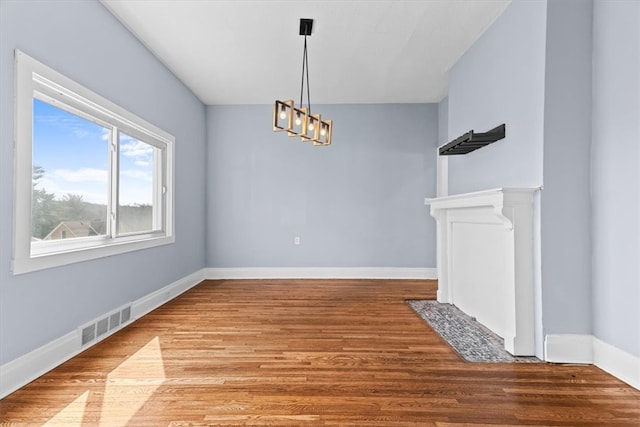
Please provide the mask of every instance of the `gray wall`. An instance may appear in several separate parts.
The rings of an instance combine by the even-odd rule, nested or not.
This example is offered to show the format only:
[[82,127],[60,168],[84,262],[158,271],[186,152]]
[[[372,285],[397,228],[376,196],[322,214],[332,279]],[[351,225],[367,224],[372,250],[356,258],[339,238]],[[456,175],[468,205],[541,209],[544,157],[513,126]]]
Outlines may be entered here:
[[542,166],[546,1],[515,1],[505,11],[472,47],[463,56],[450,71],[448,102],[449,106],[448,123],[448,138],[453,139],[472,129],[478,132],[483,132],[506,122],[506,138],[467,155],[449,157],[449,194],[455,194],[501,187],[534,187],[542,185]]
[[594,53],[593,70],[593,148],[592,167],[593,231],[593,332],[596,337],[636,356],[640,356],[640,72],[640,2],[634,0],[613,2],[596,0],[594,5],[593,42]]
[[[536,2],[514,1],[451,71],[448,103],[449,139],[470,129],[485,130],[498,123],[507,122],[507,138],[467,156],[449,158],[451,194],[503,186],[544,186],[536,206],[536,229],[540,232],[535,244],[540,250],[536,321],[545,334],[590,334],[631,354],[640,355],[640,148],[640,3],[636,1],[541,0]],[[540,355],[540,339],[538,335],[537,351]]]
[[[164,67],[97,1],[55,2],[10,1],[2,0],[0,4],[0,143],[0,365],[5,363],[69,332],[85,322],[196,271],[205,265],[204,215],[206,130],[204,105]],[[17,48],[139,116],[176,136],[176,244],[15,276],[10,275],[13,197],[13,154],[12,147],[14,127],[13,95],[14,91],[14,52]]]
[[[388,105],[317,105],[314,110],[334,120],[333,146],[329,147],[314,147],[271,130],[272,106],[214,106],[207,109],[208,131],[208,247],[207,262],[210,267],[435,267],[435,225],[422,198],[435,196],[435,149],[438,129],[436,104],[392,104]],[[301,236],[301,245],[294,246],[294,236]]]
[[541,194],[542,293],[545,334],[591,334],[591,271],[589,267],[591,260],[590,168],[591,150],[591,110],[592,2],[588,0],[564,0],[560,1],[549,1],[547,7],[547,28],[544,115],[544,189]]
[[438,146],[448,142],[449,141],[448,132],[448,111],[449,107],[448,96],[438,103]]

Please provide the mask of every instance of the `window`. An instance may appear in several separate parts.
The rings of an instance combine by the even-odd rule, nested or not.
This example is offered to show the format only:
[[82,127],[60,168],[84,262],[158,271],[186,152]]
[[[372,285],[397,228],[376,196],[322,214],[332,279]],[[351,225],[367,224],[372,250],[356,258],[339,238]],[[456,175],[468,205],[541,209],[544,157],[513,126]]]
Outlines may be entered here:
[[166,244],[173,243],[173,136],[152,125],[24,54],[16,50],[16,145],[13,273],[17,274]]

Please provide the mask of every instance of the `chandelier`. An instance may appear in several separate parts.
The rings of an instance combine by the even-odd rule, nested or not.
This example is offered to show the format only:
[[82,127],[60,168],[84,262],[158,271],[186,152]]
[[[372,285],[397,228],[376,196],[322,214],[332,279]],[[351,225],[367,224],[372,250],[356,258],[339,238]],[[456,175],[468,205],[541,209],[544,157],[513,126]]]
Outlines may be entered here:
[[[307,36],[311,35],[313,23],[313,19],[300,19],[300,28],[299,35],[304,36],[304,42],[301,85],[300,104],[296,108],[294,100],[288,100],[284,101],[276,100],[274,105],[273,118],[273,131],[286,131],[288,136],[299,136],[303,142],[313,142],[313,146],[327,146],[331,144],[331,139],[333,124],[333,120],[323,120],[320,114],[312,114],[310,100],[309,79],[307,45]],[[305,83],[306,81],[307,99],[307,106],[303,107],[303,98]]]

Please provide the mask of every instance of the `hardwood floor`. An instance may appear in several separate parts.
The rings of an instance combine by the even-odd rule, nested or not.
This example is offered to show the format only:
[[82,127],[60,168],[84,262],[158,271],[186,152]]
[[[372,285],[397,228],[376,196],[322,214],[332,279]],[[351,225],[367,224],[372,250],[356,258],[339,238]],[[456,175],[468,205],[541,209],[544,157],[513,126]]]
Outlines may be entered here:
[[640,426],[640,392],[595,367],[536,364],[483,364],[463,362],[403,301],[407,299],[434,299],[436,282],[420,281],[264,281],[206,281],[11,395],[0,401],[0,425],[120,425],[143,426],[231,425],[438,426],[487,425]]

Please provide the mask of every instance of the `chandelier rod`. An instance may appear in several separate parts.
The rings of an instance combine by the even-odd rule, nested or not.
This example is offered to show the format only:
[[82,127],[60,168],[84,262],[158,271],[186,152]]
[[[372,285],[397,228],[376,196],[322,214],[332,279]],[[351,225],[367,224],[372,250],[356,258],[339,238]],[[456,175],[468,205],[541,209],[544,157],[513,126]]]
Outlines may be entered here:
[[309,75],[308,55],[307,46],[307,36],[305,35],[304,47],[305,57],[306,66],[307,86],[307,97],[309,114],[311,114],[310,100],[310,96]]
[[303,97],[304,81],[305,73],[305,69],[306,49],[306,35],[305,37],[305,49],[303,49],[302,70],[301,86],[300,101],[299,105],[302,107]]
[[302,109],[303,102],[303,98],[305,78],[305,71],[306,73],[307,97],[308,105],[308,114],[311,115],[310,98],[309,75],[308,57],[307,50],[307,37],[305,33],[304,38],[304,46],[303,53],[302,70],[301,87],[300,102],[300,106]]

